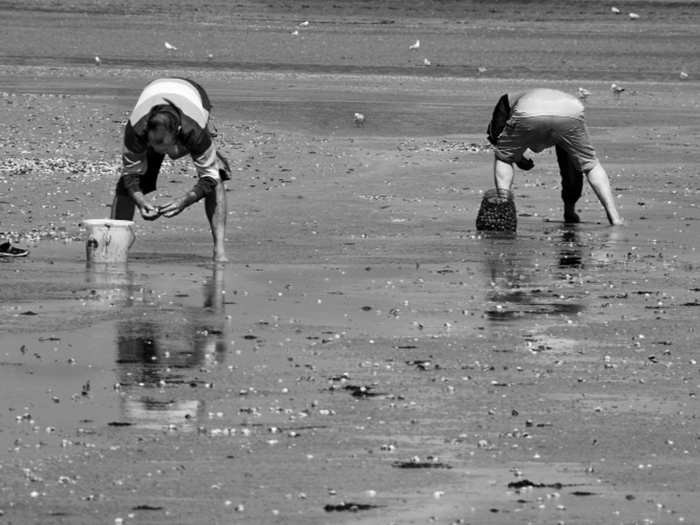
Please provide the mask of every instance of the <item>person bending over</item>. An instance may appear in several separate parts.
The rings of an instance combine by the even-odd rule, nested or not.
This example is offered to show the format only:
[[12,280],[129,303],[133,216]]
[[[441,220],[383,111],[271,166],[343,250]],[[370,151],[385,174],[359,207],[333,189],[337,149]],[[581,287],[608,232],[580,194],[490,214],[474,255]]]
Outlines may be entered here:
[[496,105],[487,131],[488,137],[494,149],[494,180],[497,188],[511,190],[514,173],[513,164],[524,170],[530,170],[534,165],[533,161],[523,156],[527,149],[538,153],[549,147],[555,147],[562,183],[561,195],[564,205],[564,222],[575,223],[581,221],[574,208],[582,193],[584,174],[604,209],[610,224],[617,225],[624,223],[616,207],[608,176],[597,158],[585,125],[583,105],[578,98],[558,90],[538,88],[516,95],[504,94]]
[[[137,207],[144,220],[154,220],[161,216],[171,218],[198,201],[204,198],[204,207],[213,237],[213,259],[217,262],[227,261],[224,244],[227,209],[224,181],[230,180],[230,169],[227,161],[216,149],[210,127],[210,116],[212,107],[207,94],[199,84],[189,79],[175,78],[160,78],[148,84],[140,95],[125,127],[122,155],[122,173],[118,181],[111,210],[111,219],[132,220]],[[194,186],[182,196],[160,206],[146,200],[145,195],[154,191],[162,162],[166,154],[174,160],[190,154],[197,172],[198,180]]]

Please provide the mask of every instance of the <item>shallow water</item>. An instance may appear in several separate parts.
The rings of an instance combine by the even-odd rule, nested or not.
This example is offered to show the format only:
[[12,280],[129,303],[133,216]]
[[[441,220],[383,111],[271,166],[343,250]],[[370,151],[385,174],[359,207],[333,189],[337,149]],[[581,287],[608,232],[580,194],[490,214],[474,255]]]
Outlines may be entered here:
[[[352,439],[369,440],[376,446],[391,439],[399,451],[392,461],[411,461],[411,452],[435,449],[425,437],[412,444],[412,429],[389,408],[407,398],[436,413],[430,436],[458,436],[460,426],[480,422],[479,406],[500,406],[487,392],[514,389],[512,403],[546,428],[575,429],[549,412],[553,406],[576,404],[575,415],[604,410],[637,422],[640,413],[657,414],[677,406],[667,397],[590,392],[583,400],[577,393],[564,393],[540,377],[539,362],[569,364],[562,377],[590,378],[599,372],[600,352],[608,352],[611,366],[630,360],[626,337],[604,350],[595,349],[602,341],[588,326],[610,326],[628,334],[646,334],[641,347],[671,348],[676,359],[686,359],[686,343],[672,333],[647,331],[644,324],[653,310],[658,321],[672,315],[675,323],[692,322],[699,291],[691,286],[699,260],[693,248],[668,241],[639,243],[640,227],[615,229],[593,223],[574,225],[536,220],[523,214],[515,237],[455,233],[443,241],[452,248],[452,256],[429,256],[429,244],[412,252],[357,262],[337,254],[322,255],[323,264],[255,262],[214,267],[197,254],[174,254],[156,241],[136,242],[127,268],[86,267],[81,244],[40,243],[22,268],[27,280],[13,300],[3,302],[1,382],[8,387],[0,405],[0,445],[17,459],[32,451],[28,477],[71,476],[71,464],[53,459],[97,447],[103,457],[129,451],[135,439],[152,457],[179,455],[182,444],[198,449],[196,463],[214,454],[240,463],[239,447],[247,448],[261,470],[251,476],[274,492],[286,489],[269,479],[270,473],[305,468],[294,461],[297,445],[311,455],[322,454],[337,428],[352,428]],[[504,487],[513,478],[491,466],[466,462],[445,449],[441,457],[449,467],[422,477],[408,476],[432,487],[443,487],[452,476],[469,481],[473,509],[459,512],[483,512],[486,500],[507,510],[531,488],[494,502],[493,484]],[[581,463],[517,462],[527,478],[537,483],[563,483],[562,499],[571,510],[578,508],[574,492],[600,494],[617,502],[612,486],[594,483]],[[366,464],[350,457],[342,462],[347,498],[371,509],[375,501],[362,496]],[[130,471],[108,460],[115,485],[98,489],[110,499],[119,498],[121,482],[134,487]],[[187,512],[146,489],[138,504],[181,517]],[[407,475],[378,470],[376,475],[399,496]],[[356,398],[344,393],[344,386],[366,386],[379,397]],[[385,411],[393,430],[371,423],[374,410]],[[33,481],[48,503],[57,489],[45,481]],[[627,516],[646,515],[629,501],[617,508]],[[394,497],[384,492],[375,511],[381,517]],[[323,491],[306,478],[295,478],[307,492]],[[271,471],[261,466],[260,453],[277,458]],[[393,503],[392,515],[413,511],[411,505]],[[313,497],[317,509],[343,501]],[[461,509],[460,499],[448,490],[444,502]],[[263,516],[267,511],[245,498],[248,511]],[[171,461],[152,459],[159,467],[165,477]],[[618,408],[623,401],[635,405],[634,416]],[[66,506],[53,502],[50,512],[73,512]],[[491,442],[501,442],[494,433],[475,433]],[[8,501],[20,501],[27,496],[14,489]],[[436,393],[430,379],[448,382]],[[245,495],[249,483],[242,479],[237,493]],[[642,322],[638,332],[620,323]],[[353,416],[356,410],[370,418],[364,423]],[[283,443],[288,452],[268,452]],[[40,281],[54,283],[49,295]],[[454,407],[453,396],[468,396]],[[675,507],[690,508],[682,497]],[[449,405],[449,419],[439,416]],[[96,467],[78,469],[85,476]],[[284,506],[287,516],[298,506]],[[17,266],[3,263],[3,272]],[[191,479],[208,479],[201,473]]]
[[[151,255],[136,244],[134,257],[127,267],[86,266],[80,263],[79,244],[37,246],[25,271],[40,271],[43,281],[64,281],[66,289],[57,285],[52,299],[26,282],[22,297],[3,305],[4,327],[13,330],[38,317],[37,331],[5,333],[0,338],[3,354],[0,375],[3,385],[11,385],[2,401],[4,419],[18,421],[1,435],[5,447],[15,440],[52,428],[68,430],[79,425],[127,425],[141,428],[192,431],[205,421],[213,376],[237,360],[241,348],[298,343],[308,336],[358,338],[462,337],[481,330],[517,334],[569,322],[578,325],[619,318],[621,310],[604,310],[605,303],[626,298],[668,296],[684,290],[658,289],[662,273],[673,272],[678,283],[699,264],[697,253],[667,242],[636,247],[634,230],[587,224],[546,223],[542,229],[521,220],[521,231],[514,235],[488,234],[463,239],[464,251],[442,264],[382,263],[365,266],[334,264],[322,266],[258,264],[254,267],[235,265],[219,267],[188,261],[151,263]],[[297,332],[294,338],[268,333],[272,327],[286,326]],[[640,315],[635,302],[623,307],[627,315]],[[694,294],[685,289],[689,303]],[[223,388],[237,388],[234,382]]]

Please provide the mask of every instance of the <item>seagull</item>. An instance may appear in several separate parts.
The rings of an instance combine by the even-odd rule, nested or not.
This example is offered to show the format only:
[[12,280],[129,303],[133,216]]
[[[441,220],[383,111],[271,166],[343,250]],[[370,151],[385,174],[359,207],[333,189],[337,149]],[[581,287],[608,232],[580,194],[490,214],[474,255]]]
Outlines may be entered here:
[[99,56],[95,56],[94,59],[95,64],[99,66],[100,64],[101,66],[101,60]]
[[478,72],[480,73],[484,73],[488,70],[486,69],[488,68],[482,66],[478,67]]
[[632,12],[629,13],[629,18],[633,20],[641,18],[640,17],[640,15],[636,13]]
[[292,31],[291,35],[294,36],[295,36],[299,35],[299,31],[297,30],[293,30],[295,31]]
[[366,119],[364,114],[355,111],[354,116],[354,122],[357,127],[362,127],[364,124]]
[[215,56],[211,53],[210,52],[207,56],[208,61],[209,60],[212,60],[214,57]]
[[424,57],[423,62],[425,66],[429,66],[431,65],[431,61],[427,58],[425,58]]
[[612,8],[611,6],[611,12],[615,14],[620,14],[620,12],[621,12],[619,8],[613,6]]
[[579,99],[584,100],[589,96],[590,96],[591,92],[585,88],[579,87],[578,90],[578,95]]
[[305,21],[300,23],[299,26],[300,26],[304,27],[309,26],[310,22],[307,20]]
[[681,71],[679,75],[680,79],[683,80],[688,79],[689,75],[684,71]]
[[420,40],[416,40],[416,42],[410,46],[409,47],[410,50],[416,50],[420,48]]
[[166,41],[164,44],[165,48],[169,50],[177,50],[177,47],[173,46],[173,45]]
[[612,83],[610,87],[611,90],[614,95],[618,96],[623,92],[625,91],[625,88],[620,86],[615,83]]

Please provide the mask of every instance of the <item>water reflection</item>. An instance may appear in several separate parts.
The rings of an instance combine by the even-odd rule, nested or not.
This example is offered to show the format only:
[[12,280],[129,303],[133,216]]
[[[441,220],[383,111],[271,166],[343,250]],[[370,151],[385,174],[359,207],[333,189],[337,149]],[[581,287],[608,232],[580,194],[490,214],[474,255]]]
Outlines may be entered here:
[[576,225],[567,225],[560,231],[561,237],[559,244],[559,261],[558,266],[562,269],[578,269],[582,267],[582,246],[580,242],[580,237],[578,229]]
[[567,224],[552,232],[552,240],[558,239],[559,259],[559,268],[566,271],[585,269],[592,270],[597,267],[609,265],[613,263],[625,263],[628,258],[627,240],[625,230],[618,228],[588,229],[576,224]]
[[125,421],[143,428],[160,429],[173,426],[181,430],[193,430],[205,412],[202,391],[212,387],[210,372],[224,361],[227,349],[224,322],[225,313],[223,268],[215,267],[211,275],[205,282],[203,288],[204,295],[203,308],[182,308],[175,311],[162,312],[156,311],[151,319],[121,321],[117,326],[117,372],[119,387],[122,393],[122,415]]
[[[490,287],[486,295],[488,302],[485,313],[487,319],[496,322],[513,321],[551,315],[574,315],[584,310],[584,305],[580,302],[578,294],[572,292],[570,270],[581,268],[584,260],[583,251],[584,246],[579,237],[579,231],[575,225],[565,225],[555,232],[545,232],[542,239],[529,239],[521,237],[484,237],[482,241],[486,249],[485,256],[487,275],[490,280]],[[565,273],[555,271],[565,269]]]
[[86,282],[90,289],[86,299],[88,305],[97,309],[116,306],[132,306],[136,298],[142,290],[134,285],[134,273],[128,270],[126,265],[120,266],[92,265],[86,268]]
[[629,248],[629,240],[625,229],[617,228],[608,228],[605,236],[591,249],[591,259],[595,266],[607,266],[614,263],[624,263],[628,261],[630,253]]

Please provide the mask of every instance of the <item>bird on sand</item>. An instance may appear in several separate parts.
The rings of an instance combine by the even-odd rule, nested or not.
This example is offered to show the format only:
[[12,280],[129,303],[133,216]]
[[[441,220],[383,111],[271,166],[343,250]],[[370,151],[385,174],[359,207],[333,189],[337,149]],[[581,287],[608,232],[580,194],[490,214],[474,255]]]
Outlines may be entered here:
[[177,47],[173,45],[166,41],[164,44],[165,48],[169,50],[177,50]]
[[94,59],[95,64],[99,66],[100,64],[101,66],[101,60],[99,56],[95,56]]
[[615,96],[620,96],[621,93],[625,91],[625,88],[616,84],[617,83],[612,83],[610,87],[610,88],[612,92]]
[[685,71],[681,71],[679,74],[679,76],[681,80],[685,80],[688,79],[689,75]]
[[611,12],[614,14],[620,14],[620,12],[621,12],[619,8],[613,6],[612,8],[611,6]]
[[310,22],[307,20],[305,21],[300,23],[299,25],[303,27],[309,26]]
[[427,58],[425,58],[424,57],[423,62],[425,66],[429,66],[431,65],[431,61]]
[[364,125],[366,119],[364,114],[355,111],[354,116],[354,122],[357,127],[360,127]]
[[640,18],[640,15],[636,13],[632,12],[630,12],[628,16],[629,16],[630,19],[635,20]]
[[591,92],[585,88],[579,87],[578,90],[578,98],[582,100],[585,100],[589,95],[590,97]]
[[416,50],[420,48],[420,40],[416,40],[416,42],[408,47],[410,48],[408,49],[412,50]]
[[299,31],[295,29],[295,30],[291,32],[292,37],[293,36],[297,36],[299,35]]

